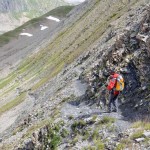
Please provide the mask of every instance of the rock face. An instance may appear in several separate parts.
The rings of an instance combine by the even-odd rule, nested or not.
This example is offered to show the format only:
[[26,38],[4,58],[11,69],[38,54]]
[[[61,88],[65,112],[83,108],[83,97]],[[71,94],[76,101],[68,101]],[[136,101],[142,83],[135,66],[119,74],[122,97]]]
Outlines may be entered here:
[[[45,45],[41,44],[37,51],[28,57],[27,55],[20,64],[14,67],[13,71],[8,74],[0,83],[2,100],[0,102],[3,107],[0,108],[0,114],[4,114],[13,112],[22,106],[23,109],[16,120],[5,132],[1,132],[2,141],[0,149],[61,149],[108,149],[112,150],[119,149],[141,149],[145,150],[149,149],[149,137],[142,134],[149,133],[150,127],[149,121],[150,105],[150,64],[150,47],[149,43],[150,29],[150,8],[142,1],[130,1],[126,0],[122,1],[118,0],[108,1],[89,0],[83,4],[78,6],[67,15],[67,19],[62,20],[53,32],[52,37],[48,40],[43,40]],[[114,67],[116,71],[122,74],[125,80],[125,89],[119,97],[119,109],[118,113],[107,114],[107,107],[109,94],[106,90],[107,80],[109,76],[108,70]],[[131,122],[138,119],[142,121],[132,127]],[[19,102],[23,101],[22,105]]]

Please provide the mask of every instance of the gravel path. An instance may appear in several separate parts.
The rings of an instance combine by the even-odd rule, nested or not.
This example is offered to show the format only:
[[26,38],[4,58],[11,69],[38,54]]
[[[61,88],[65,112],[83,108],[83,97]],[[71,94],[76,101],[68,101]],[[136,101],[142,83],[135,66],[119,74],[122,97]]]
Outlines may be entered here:
[[[95,106],[97,105],[89,105],[84,102],[76,101],[71,101],[67,103],[65,103],[62,107],[61,112],[61,116],[64,120],[68,120],[68,117],[72,116],[73,118],[80,119],[86,119],[90,118],[95,115],[96,115],[101,118],[105,116],[107,116],[112,117],[116,119],[115,125],[116,125],[118,131],[121,132],[129,128],[130,124],[130,123],[127,118],[124,118],[121,114],[120,109],[117,113],[111,112],[113,113],[108,113],[104,111],[100,110],[101,109]],[[73,85],[74,85],[74,89],[79,97],[80,96],[81,96],[86,93],[85,92],[87,87],[88,86],[82,83],[78,80],[76,81],[75,81]]]

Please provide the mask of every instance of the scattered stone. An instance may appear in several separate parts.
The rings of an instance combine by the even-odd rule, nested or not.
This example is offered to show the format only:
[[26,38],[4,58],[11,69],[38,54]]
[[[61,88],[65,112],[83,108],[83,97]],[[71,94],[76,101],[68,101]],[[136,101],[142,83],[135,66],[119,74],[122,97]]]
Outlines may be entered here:
[[35,145],[32,140],[33,139],[27,139],[29,140],[25,141],[24,145],[25,143],[25,147],[23,148],[31,150],[34,149]]
[[148,38],[150,37],[147,35],[146,36],[141,34],[139,34],[135,37],[138,39],[146,43]]
[[147,89],[146,85],[145,87],[144,85],[142,88],[143,91]]
[[145,140],[145,138],[139,138],[134,140],[137,142],[141,142]]
[[150,137],[150,131],[146,131],[142,134],[146,137]]

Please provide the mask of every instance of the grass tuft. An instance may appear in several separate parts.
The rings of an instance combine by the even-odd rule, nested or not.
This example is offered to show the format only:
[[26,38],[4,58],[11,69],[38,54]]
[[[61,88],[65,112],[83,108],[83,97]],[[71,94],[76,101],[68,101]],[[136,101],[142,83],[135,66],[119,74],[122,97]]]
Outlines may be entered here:
[[142,131],[140,130],[141,131],[136,131],[136,132],[132,134],[130,138],[133,140],[143,137],[143,129]]
[[105,116],[102,118],[103,119],[99,121],[99,124],[105,124],[114,123],[115,122],[115,118],[109,117],[110,116]]

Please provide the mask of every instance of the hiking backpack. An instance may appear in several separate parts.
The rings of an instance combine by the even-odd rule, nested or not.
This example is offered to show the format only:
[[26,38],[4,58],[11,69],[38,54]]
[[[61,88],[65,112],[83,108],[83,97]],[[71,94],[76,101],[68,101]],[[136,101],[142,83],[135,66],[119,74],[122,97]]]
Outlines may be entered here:
[[116,79],[116,89],[115,87],[116,91],[123,91],[124,87],[124,77],[123,79],[122,75],[119,75]]

